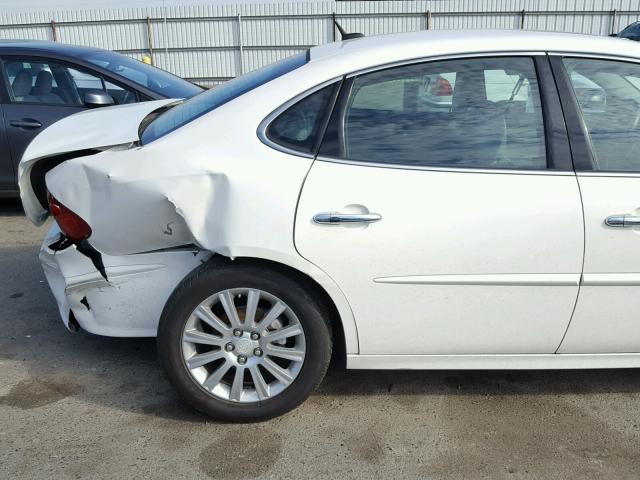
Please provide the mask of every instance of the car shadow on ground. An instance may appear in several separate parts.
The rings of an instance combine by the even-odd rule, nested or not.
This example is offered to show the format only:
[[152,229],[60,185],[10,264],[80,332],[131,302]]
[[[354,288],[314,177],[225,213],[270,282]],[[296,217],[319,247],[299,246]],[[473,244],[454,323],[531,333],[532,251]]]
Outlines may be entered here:
[[[28,408],[48,401],[35,399],[45,388],[44,396],[51,395],[48,391],[65,392],[108,407],[179,420],[200,422],[205,418],[193,411],[178,398],[162,372],[157,356],[155,339],[125,339],[101,337],[82,332],[75,334],[67,332],[56,316],[55,306],[49,300],[26,310],[27,317],[36,313],[40,321],[30,323],[27,328],[12,329],[8,337],[0,342],[0,358],[19,362],[28,374],[27,381],[15,393],[16,399],[0,398],[0,404],[14,402],[17,407]],[[640,369],[600,370],[531,371],[389,371],[347,370],[333,365],[313,397],[320,397],[471,395],[484,396],[529,394],[534,395],[548,395],[640,392]],[[0,322],[0,328],[7,331],[6,318]],[[27,403],[20,404],[20,397]]]
[[24,211],[21,203],[19,199],[0,199],[0,218],[10,216],[24,216]]

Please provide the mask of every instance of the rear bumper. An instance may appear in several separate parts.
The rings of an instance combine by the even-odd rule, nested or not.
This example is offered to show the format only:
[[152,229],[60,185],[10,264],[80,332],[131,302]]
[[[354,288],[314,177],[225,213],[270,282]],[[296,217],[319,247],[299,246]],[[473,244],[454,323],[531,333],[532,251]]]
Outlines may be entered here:
[[93,334],[122,337],[155,337],[160,316],[167,299],[180,281],[191,271],[210,257],[212,253],[191,249],[175,250],[123,256],[103,256],[107,280],[97,271],[91,260],[81,253],[73,245],[55,252],[50,246],[59,239],[60,232],[55,222],[42,244],[39,256],[48,283],[55,298],[64,324],[70,330],[69,321],[72,312],[80,327]]

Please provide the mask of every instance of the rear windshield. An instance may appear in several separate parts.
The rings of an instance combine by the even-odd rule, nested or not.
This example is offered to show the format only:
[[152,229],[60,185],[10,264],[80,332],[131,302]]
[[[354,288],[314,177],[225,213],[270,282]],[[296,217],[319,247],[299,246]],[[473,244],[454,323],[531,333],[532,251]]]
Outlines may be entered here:
[[304,52],[287,58],[229,81],[208,91],[195,96],[172,108],[159,116],[143,130],[140,140],[142,145],[147,144],[179,128],[199,117],[232,100],[247,92],[300,67],[308,61],[308,54]]

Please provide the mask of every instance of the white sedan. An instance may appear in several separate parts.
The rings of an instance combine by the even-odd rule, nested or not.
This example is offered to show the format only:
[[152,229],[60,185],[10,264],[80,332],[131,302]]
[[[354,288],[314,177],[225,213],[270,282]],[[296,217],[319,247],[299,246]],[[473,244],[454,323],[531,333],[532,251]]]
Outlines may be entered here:
[[[332,356],[353,369],[491,369],[640,367],[640,57],[640,44],[617,39],[549,33],[484,31],[480,32],[423,32],[354,39],[317,47],[236,79],[186,101],[163,100],[83,112],[60,121],[42,132],[25,151],[20,170],[21,195],[27,215],[38,224],[51,212],[56,220],[39,255],[66,327],[103,335],[158,337],[158,351],[169,378],[187,401],[203,412],[227,420],[250,421],[277,416],[299,405],[321,381]],[[447,79],[435,90],[429,79]],[[447,102],[432,101],[441,91]]]

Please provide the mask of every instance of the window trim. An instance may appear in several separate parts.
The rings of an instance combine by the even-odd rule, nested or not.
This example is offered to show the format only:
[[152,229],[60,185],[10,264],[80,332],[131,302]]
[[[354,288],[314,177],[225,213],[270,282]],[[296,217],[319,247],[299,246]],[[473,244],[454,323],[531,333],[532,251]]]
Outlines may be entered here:
[[640,169],[627,171],[611,170],[602,170],[596,169],[594,150],[583,115],[577,100],[570,77],[563,60],[566,58],[602,60],[629,63],[640,64],[639,58],[621,56],[567,52],[549,52],[549,59],[557,82],[562,106],[565,116],[574,163],[574,167],[577,175],[585,176],[628,177],[640,177]]
[[[329,121],[337,100],[340,96],[344,76],[339,76],[326,81],[311,88],[295,96],[275,109],[262,120],[257,129],[257,135],[261,142],[272,149],[288,154],[311,159],[314,159],[317,155],[318,150],[326,131]],[[314,144],[314,151],[310,153],[284,146],[270,139],[267,134],[268,129],[271,123],[281,114],[289,108],[300,101],[322,89],[336,83],[339,83],[333,94],[323,120],[318,141]]]
[[528,57],[532,59],[538,83],[542,113],[547,165],[545,169],[505,169],[454,167],[392,164],[351,160],[323,155],[317,155],[316,159],[321,161],[354,165],[413,170],[421,170],[447,172],[531,174],[537,175],[548,174],[575,175],[567,131],[562,110],[558,106],[558,90],[549,66],[547,53],[538,51],[524,51],[508,52],[501,51],[497,52],[485,52],[473,54],[461,54],[434,56],[416,59],[394,62],[358,70],[345,75],[345,82],[333,107],[343,104],[350,93],[353,80],[360,75],[402,66],[450,60],[471,59],[475,58]]
[[340,159],[328,156],[318,155],[315,160],[331,163],[336,163],[357,166],[406,170],[463,173],[503,174],[536,175],[575,176],[575,172],[571,170],[545,169],[502,169],[455,167],[423,166],[396,164],[387,164]]
[[401,66],[405,66],[422,63],[427,63],[448,60],[479,58],[504,57],[518,57],[523,56],[528,57],[545,56],[546,52],[537,50],[531,51],[522,50],[514,51],[505,51],[500,50],[496,51],[491,51],[471,53],[463,53],[440,55],[436,55],[386,63],[353,71],[344,75],[347,79],[353,77],[381,70],[384,70]]
[[560,102],[560,97],[548,55],[533,56],[536,71],[544,123],[545,141],[547,157],[547,170],[557,170],[574,172],[574,166],[565,117]]
[[3,63],[2,58],[0,55],[0,103],[5,104],[10,104],[9,86],[10,87],[9,83],[9,79],[4,66],[4,61]]

